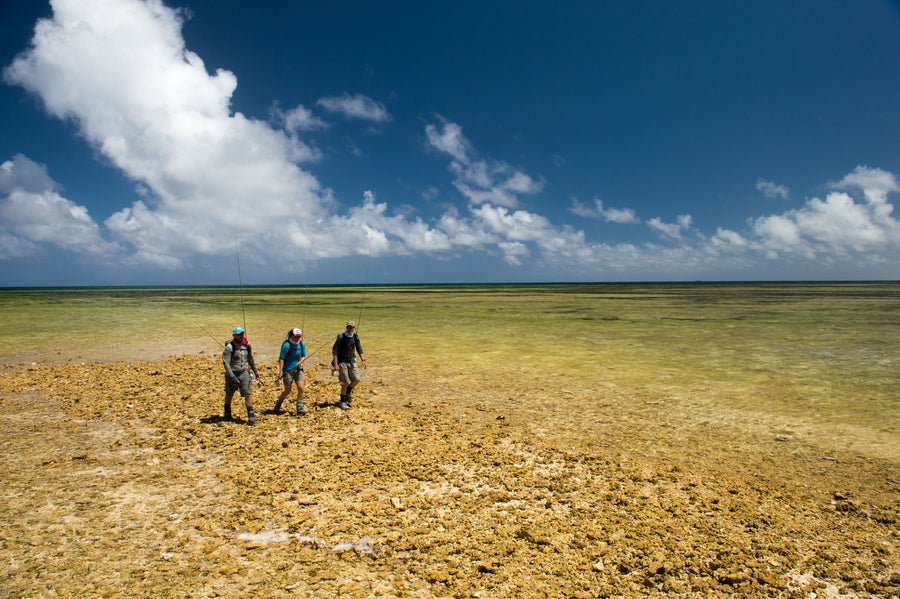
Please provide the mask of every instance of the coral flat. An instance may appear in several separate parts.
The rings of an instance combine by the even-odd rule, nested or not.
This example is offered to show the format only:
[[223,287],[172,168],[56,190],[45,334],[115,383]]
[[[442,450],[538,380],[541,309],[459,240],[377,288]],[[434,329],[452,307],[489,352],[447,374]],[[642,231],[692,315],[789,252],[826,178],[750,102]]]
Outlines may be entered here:
[[[443,401],[440,386],[404,376],[399,366],[370,368],[349,412],[336,409],[337,381],[322,366],[307,372],[307,417],[296,418],[290,401],[281,415],[269,412],[277,392],[272,384],[254,390],[258,426],[245,426],[242,402],[235,401],[235,422],[221,419],[221,365],[211,356],[189,355],[149,362],[39,364],[7,367],[0,373],[0,413],[3,534],[0,543],[0,595],[12,597],[239,597],[578,597],[639,596],[884,597],[900,594],[900,475],[874,464],[850,478],[841,475],[845,464],[816,457],[733,455],[714,440],[681,461],[675,451],[653,455],[630,451],[630,432],[612,425],[596,434],[602,443],[564,442],[535,435],[531,426],[478,399],[474,388],[469,402]],[[262,380],[273,381],[274,370],[266,368]]]

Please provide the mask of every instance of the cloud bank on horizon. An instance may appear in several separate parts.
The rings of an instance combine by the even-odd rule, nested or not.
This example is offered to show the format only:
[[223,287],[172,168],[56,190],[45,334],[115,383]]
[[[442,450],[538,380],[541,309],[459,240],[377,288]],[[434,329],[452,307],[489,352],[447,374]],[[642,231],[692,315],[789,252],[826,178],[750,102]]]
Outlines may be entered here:
[[[365,127],[374,135],[394,121],[388,105],[355,91],[320,98],[314,105],[273,111],[265,121],[231,110],[239,76],[223,68],[209,73],[202,58],[187,48],[182,34],[184,15],[156,0],[52,0],[53,18],[37,23],[32,42],[2,71],[5,84],[22,87],[39,100],[49,116],[66,122],[103,159],[133,181],[141,196],[98,223],[86,207],[68,199],[39,156],[12,155],[0,162],[0,260],[13,262],[38,255],[50,246],[86,261],[162,272],[190,269],[205,257],[233,256],[236,230],[243,250],[261,265],[279,258],[287,247],[318,260],[370,254],[376,257],[425,255],[444,261],[469,252],[487,252],[515,269],[536,268],[569,280],[595,280],[645,272],[671,272],[671,279],[692,278],[703,272],[740,272],[770,261],[790,260],[820,265],[840,264],[865,274],[869,266],[897,264],[900,257],[900,222],[893,215],[892,197],[900,191],[897,175],[873,165],[855,165],[828,184],[824,197],[808,197],[802,206],[749,217],[742,229],[699,230],[691,213],[669,221],[627,205],[611,206],[600,199],[557,198],[557,212],[539,213],[525,204],[528,198],[552,194],[551,180],[497,157],[484,156],[465,134],[465,125],[430,110],[419,132],[423,152],[443,162],[459,201],[445,201],[440,215],[424,218],[365,191],[360,198],[340,198],[313,173],[327,156],[306,134],[329,129],[336,118]],[[555,218],[562,211],[617,227],[645,227],[656,239],[642,242],[607,241]],[[792,193],[785,185],[756,176],[755,192],[766,199],[787,200]]]

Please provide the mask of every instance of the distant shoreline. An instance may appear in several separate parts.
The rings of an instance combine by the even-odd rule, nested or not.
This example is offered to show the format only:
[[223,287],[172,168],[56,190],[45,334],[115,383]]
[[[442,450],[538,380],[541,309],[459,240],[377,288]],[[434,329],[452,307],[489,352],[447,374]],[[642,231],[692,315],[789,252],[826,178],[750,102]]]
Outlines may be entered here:
[[340,284],[336,283],[300,284],[263,284],[247,285],[229,284],[193,285],[121,285],[0,286],[0,292],[57,291],[73,291],[184,290],[235,290],[241,288],[259,290],[291,290],[304,289],[317,290],[356,289],[364,287],[386,289],[401,288],[406,289],[439,288],[457,289],[466,288],[520,288],[587,287],[666,287],[701,286],[716,287],[743,286],[811,286],[890,285],[900,284],[900,279],[886,279],[882,280],[787,280],[675,281],[585,282],[530,282],[480,283],[476,282],[444,283],[396,283]]

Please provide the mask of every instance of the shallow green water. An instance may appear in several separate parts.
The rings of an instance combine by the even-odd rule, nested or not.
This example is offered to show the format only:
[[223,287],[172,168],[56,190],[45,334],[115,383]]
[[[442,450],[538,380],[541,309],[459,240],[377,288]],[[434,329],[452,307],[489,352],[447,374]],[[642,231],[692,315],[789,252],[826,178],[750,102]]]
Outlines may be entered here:
[[435,384],[451,397],[472,396],[528,419],[538,433],[589,438],[612,426],[629,428],[648,439],[666,435],[673,443],[708,434],[730,434],[737,444],[805,443],[833,452],[888,459],[900,464],[900,283],[783,283],[762,284],[451,286],[340,288],[288,288],[201,289],[7,290],[0,292],[5,362],[129,359],[198,352],[217,354],[235,324],[245,324],[260,359],[272,359],[286,330],[302,325],[310,351],[329,361],[331,341],[347,319],[360,320],[360,334],[371,365],[391,365],[421,379],[430,394]]

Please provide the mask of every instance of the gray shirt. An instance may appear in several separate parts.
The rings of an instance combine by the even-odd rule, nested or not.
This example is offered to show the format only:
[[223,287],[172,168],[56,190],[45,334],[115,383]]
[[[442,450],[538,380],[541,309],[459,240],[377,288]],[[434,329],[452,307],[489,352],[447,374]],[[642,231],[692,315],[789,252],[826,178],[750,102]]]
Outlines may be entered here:
[[246,371],[249,367],[255,374],[257,371],[251,349],[249,345],[237,344],[232,340],[226,343],[222,356],[222,358],[227,375],[232,378],[238,373]]

